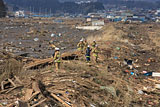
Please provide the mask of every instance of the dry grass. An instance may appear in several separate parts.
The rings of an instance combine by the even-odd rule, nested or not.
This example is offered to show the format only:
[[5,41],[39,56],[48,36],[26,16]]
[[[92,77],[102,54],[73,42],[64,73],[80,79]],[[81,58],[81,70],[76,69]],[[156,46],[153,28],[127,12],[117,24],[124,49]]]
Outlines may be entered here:
[[93,40],[100,41],[108,41],[112,40],[113,41],[124,41],[123,36],[123,35],[127,34],[121,30],[116,29],[115,26],[117,25],[109,24],[105,26],[104,27],[101,31],[103,32],[100,34],[98,34],[93,36],[89,36],[87,39],[87,40],[90,44]]
[[9,78],[10,74],[13,73],[15,75],[17,75],[21,72],[22,68],[22,63],[14,59],[7,59],[1,64],[0,69],[0,81],[4,80],[5,79]]

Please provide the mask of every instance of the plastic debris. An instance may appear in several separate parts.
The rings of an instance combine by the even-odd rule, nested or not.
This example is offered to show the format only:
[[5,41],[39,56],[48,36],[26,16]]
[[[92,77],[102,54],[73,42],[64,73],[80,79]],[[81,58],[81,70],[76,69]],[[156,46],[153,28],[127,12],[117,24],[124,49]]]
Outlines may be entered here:
[[90,107],[97,107],[93,104],[90,104]]
[[114,59],[118,59],[118,57],[114,57]]
[[63,35],[60,33],[59,33],[58,37],[59,35],[59,37]]
[[160,77],[160,73],[157,73],[153,72],[152,75],[154,77]]
[[134,75],[136,73],[132,72],[131,71],[131,75]]
[[34,42],[35,40],[36,42],[40,39],[38,38],[34,38]]
[[19,42],[19,45],[23,44],[21,43],[23,42]]
[[2,103],[2,106],[6,106],[8,104],[5,100],[5,102],[0,102],[1,105]]
[[51,37],[55,37],[55,33],[54,35],[52,32]]
[[160,89],[160,84],[155,84],[155,88]]
[[132,60],[124,59],[124,63],[128,65],[132,65],[133,63],[133,61]]
[[121,48],[120,47],[116,47],[116,50],[120,50]]
[[138,90],[138,94],[143,94],[145,93],[141,90]]
[[[146,76],[152,76],[152,72],[147,72],[143,74]],[[144,70],[143,72],[145,72]]]

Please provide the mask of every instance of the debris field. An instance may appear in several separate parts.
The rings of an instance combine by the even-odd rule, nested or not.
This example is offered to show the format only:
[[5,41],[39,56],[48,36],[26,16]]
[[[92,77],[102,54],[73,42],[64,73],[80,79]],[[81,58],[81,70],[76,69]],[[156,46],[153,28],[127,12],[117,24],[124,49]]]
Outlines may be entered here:
[[[100,50],[98,61],[98,63],[94,63],[91,56],[91,63],[86,63],[85,56],[80,54],[76,49],[76,45],[81,37],[75,38],[76,39],[74,44],[71,48],[61,51],[62,55],[62,61],[61,68],[57,73],[52,59],[47,52],[39,57],[35,55],[30,53],[31,56],[25,56],[16,54],[13,52],[2,50],[0,54],[0,76],[0,80],[1,84],[0,89],[0,106],[19,107],[111,107],[109,106],[118,107],[160,107],[160,77],[159,73],[160,63],[159,37],[160,30],[159,32],[160,25],[152,24],[134,24],[112,23],[108,23],[99,31],[93,31],[89,33],[91,31],[77,31],[83,35],[84,32],[88,32],[86,39],[90,44],[95,39]],[[43,55],[48,56],[47,58],[42,58]],[[50,33],[46,32],[46,35],[50,35]],[[8,44],[5,46],[13,46]],[[63,41],[62,44],[66,44]],[[61,44],[57,46],[62,46]],[[33,42],[34,45],[34,39]]]

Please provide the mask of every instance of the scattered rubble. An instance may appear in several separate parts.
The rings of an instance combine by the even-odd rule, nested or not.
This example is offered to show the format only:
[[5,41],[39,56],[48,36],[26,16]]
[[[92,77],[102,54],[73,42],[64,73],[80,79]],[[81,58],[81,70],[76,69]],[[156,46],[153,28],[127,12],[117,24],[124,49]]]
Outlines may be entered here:
[[[143,106],[160,106],[160,90],[159,92],[160,87],[159,68],[160,70],[159,55],[159,47],[158,43],[155,39],[156,34],[150,36],[150,32],[156,33],[159,26],[157,25],[153,25],[152,28],[149,28],[150,24],[143,24],[139,25],[133,24],[111,23],[104,28],[92,35],[87,38],[88,42],[90,42],[96,39],[100,50],[98,63],[94,63],[86,64],[83,56],[81,56],[79,52],[71,50],[62,54],[63,63],[60,70],[57,73],[54,67],[53,58],[43,58],[39,59],[28,57],[24,57],[24,55],[19,56],[1,52],[0,56],[0,63],[5,64],[4,61],[11,59],[23,65],[23,68],[19,69],[18,75],[15,70],[14,72],[15,67],[10,65],[10,70],[5,69],[5,72],[13,72],[12,78],[9,76],[1,80],[0,105],[6,106],[31,107],[29,106],[36,107],[86,107],[103,107],[110,106],[117,107],[120,105],[128,107],[129,106],[136,106],[134,107]],[[49,37],[52,35],[49,33]],[[11,44],[6,45],[10,46]],[[3,76],[3,72],[1,75]]]

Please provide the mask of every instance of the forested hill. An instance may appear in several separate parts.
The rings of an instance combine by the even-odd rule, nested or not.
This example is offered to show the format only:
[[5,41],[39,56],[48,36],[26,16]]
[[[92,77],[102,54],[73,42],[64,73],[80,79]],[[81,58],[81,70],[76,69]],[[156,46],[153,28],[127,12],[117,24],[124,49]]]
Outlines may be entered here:
[[160,1],[156,0],[126,0],[128,1],[124,0],[98,0],[99,2],[109,5],[124,6],[128,7],[129,8],[142,8],[147,9],[160,8]]
[[0,0],[0,17],[4,17],[6,14],[6,12],[5,9],[6,11],[5,6],[3,0]]
[[49,11],[50,9],[52,13],[62,12],[65,13],[78,13],[87,14],[88,12],[92,12],[100,10],[103,10],[104,8],[103,3],[97,2],[91,3],[77,4],[73,2],[69,2],[61,3],[57,0],[5,0],[6,3],[13,6],[14,7],[20,7],[25,9],[34,8],[35,13],[36,12],[39,12],[41,9],[41,13],[42,12],[47,9]]

